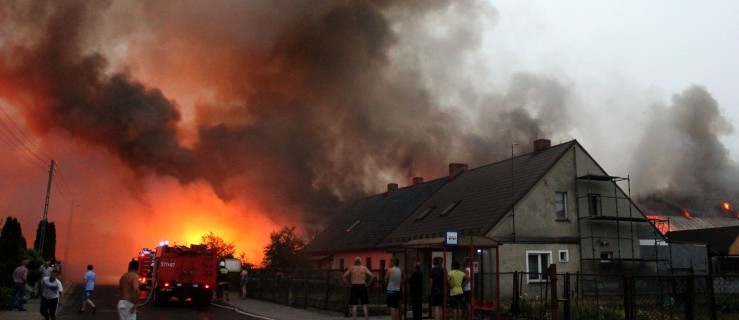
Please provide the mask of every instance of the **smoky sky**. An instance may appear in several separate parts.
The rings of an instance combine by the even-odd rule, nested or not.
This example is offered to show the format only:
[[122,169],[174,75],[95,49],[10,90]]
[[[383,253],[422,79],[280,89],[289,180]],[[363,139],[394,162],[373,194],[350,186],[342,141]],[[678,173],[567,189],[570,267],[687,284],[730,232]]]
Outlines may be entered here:
[[639,195],[638,199],[645,209],[667,214],[681,214],[683,207],[696,215],[715,216],[723,202],[732,202],[739,198],[739,169],[730,156],[730,152],[719,139],[733,132],[733,128],[722,115],[718,103],[704,87],[695,85],[673,96],[670,106],[656,105],[651,108],[651,119],[641,143],[637,147],[632,166],[634,170],[635,184],[647,186],[648,191]]
[[[522,75],[513,80],[514,85],[505,96],[490,97],[483,111],[483,134],[464,125],[465,117],[435,101],[430,84],[422,75],[409,70],[398,72],[390,61],[390,51],[403,45],[391,26],[387,11],[401,12],[404,17],[421,16],[448,9],[451,3],[433,2],[427,4],[360,1],[353,2],[299,3],[266,2],[245,4],[229,3],[215,12],[241,10],[236,30],[259,25],[259,34],[252,30],[239,33],[218,25],[218,14],[206,15],[198,3],[141,4],[142,17],[151,17],[149,44],[155,45],[159,38],[178,37],[181,46],[197,52],[211,46],[223,54],[222,60],[196,56],[210,73],[203,87],[214,91],[214,99],[198,104],[195,142],[183,145],[180,129],[182,117],[176,97],[165,96],[155,85],[142,83],[124,66],[115,68],[94,42],[105,36],[95,31],[115,7],[112,3],[75,2],[46,3],[44,18],[30,14],[34,3],[22,3],[5,9],[5,17],[21,17],[18,25],[32,25],[37,29],[25,31],[34,36],[3,44],[2,76],[13,83],[3,85],[3,94],[23,104],[29,124],[41,133],[62,128],[74,139],[107,150],[140,176],[151,174],[174,177],[183,184],[206,180],[220,197],[226,200],[246,194],[259,197],[272,206],[282,207],[284,213],[302,215],[308,222],[333,213],[338,203],[376,191],[379,184],[399,181],[376,181],[376,172],[389,172],[391,176],[409,181],[414,176],[437,172],[450,152],[461,153],[462,160],[479,164],[496,158],[495,143],[499,138],[529,140],[550,134],[526,108],[529,104],[554,102],[560,109],[568,91],[553,81],[542,80],[532,75]],[[188,77],[189,68],[183,67],[181,77]],[[532,106],[546,111],[550,106]],[[165,38],[160,45],[172,45]],[[260,9],[268,14],[253,13]]]
[[[61,131],[78,143],[105,150],[141,179],[152,176],[173,178],[183,185],[205,181],[223,201],[247,196],[284,217],[296,218],[310,225],[322,225],[344,202],[381,191],[385,183],[409,184],[413,176],[439,177],[448,162],[467,162],[472,167],[510,157],[512,141],[519,142],[517,153],[527,152],[536,138],[568,138],[577,121],[570,120],[581,107],[573,97],[574,85],[564,77],[521,72],[506,80],[505,85],[483,91],[474,86],[453,86],[466,78],[458,66],[475,64],[466,53],[480,48],[483,22],[494,26],[498,12],[486,2],[408,1],[355,1],[141,2],[135,3],[71,1],[15,2],[2,7],[0,95],[21,110],[30,128],[40,136]],[[730,186],[735,169],[717,137],[731,132],[707,90],[695,86],[676,96],[671,107],[656,107],[654,123],[642,142],[644,149],[665,151],[638,153],[633,164],[643,176],[650,176],[650,167],[667,161],[655,185],[660,194],[690,195],[699,192],[717,192]],[[432,20],[452,13],[453,19]],[[460,98],[444,98],[439,92]]]

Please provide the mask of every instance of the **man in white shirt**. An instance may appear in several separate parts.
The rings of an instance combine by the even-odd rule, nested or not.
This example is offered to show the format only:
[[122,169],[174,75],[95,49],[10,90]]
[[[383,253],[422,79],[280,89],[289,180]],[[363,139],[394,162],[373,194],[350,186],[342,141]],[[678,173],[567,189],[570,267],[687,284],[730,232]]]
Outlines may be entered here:
[[40,306],[40,312],[46,320],[56,320],[57,307],[60,303],[63,291],[62,283],[58,279],[59,274],[57,270],[52,270],[49,277],[45,277],[41,279],[41,286],[42,290]]

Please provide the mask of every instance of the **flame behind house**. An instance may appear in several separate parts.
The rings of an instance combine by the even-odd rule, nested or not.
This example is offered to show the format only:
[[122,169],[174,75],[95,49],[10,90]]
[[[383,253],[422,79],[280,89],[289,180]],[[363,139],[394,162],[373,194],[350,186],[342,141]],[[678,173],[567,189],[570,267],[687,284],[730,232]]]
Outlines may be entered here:
[[[498,12],[486,2],[344,1],[221,1],[217,4],[193,2],[161,2],[17,1],[0,7],[0,103],[13,109],[33,134],[24,143],[37,143],[67,168],[83,205],[76,209],[75,224],[87,229],[86,238],[60,239],[73,242],[79,263],[104,239],[121,238],[119,250],[107,250],[105,255],[123,255],[160,240],[161,233],[187,233],[188,242],[209,231],[233,238],[257,264],[269,232],[283,225],[299,225],[303,231],[319,230],[343,202],[374,193],[390,180],[440,176],[445,164],[461,160],[473,166],[510,157],[512,142],[519,142],[517,153],[530,151],[524,142],[542,138],[567,138],[578,123],[574,116],[584,108],[573,95],[573,84],[555,77],[524,73],[514,74],[497,92],[468,79],[459,65],[476,63],[468,55],[481,47],[480,30],[495,24]],[[674,97],[672,106],[655,106],[653,120],[636,153],[631,171],[639,190],[639,200],[646,208],[667,214],[681,207],[700,213],[701,208],[736,199],[737,169],[719,139],[733,130],[721,116],[718,105],[704,88],[695,86]],[[2,183],[6,201],[9,212],[38,212],[25,198],[21,165],[3,160],[3,166],[15,169]],[[26,233],[37,220],[37,215],[27,214]]]

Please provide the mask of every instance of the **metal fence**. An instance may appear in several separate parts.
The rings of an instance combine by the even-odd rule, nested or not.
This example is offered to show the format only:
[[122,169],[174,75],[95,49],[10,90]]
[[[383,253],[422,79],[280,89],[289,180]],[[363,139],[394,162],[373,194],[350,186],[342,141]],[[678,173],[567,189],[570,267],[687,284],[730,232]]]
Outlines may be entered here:
[[[542,276],[522,272],[481,274],[476,276],[475,296],[485,300],[496,299],[494,279],[499,275],[501,303],[496,308],[503,319],[625,320],[701,319],[718,320],[739,319],[739,275],[607,275],[585,274],[558,274],[554,277],[547,277],[546,281],[531,281]],[[250,273],[248,291],[251,298],[261,299],[301,308],[306,308],[347,315],[349,314],[349,288],[342,279],[343,270],[315,270],[298,272],[291,277],[266,277],[260,269]],[[369,285],[370,313],[374,315],[387,315],[385,284],[378,279]],[[424,301],[424,316],[429,317],[428,301]],[[377,270],[372,270],[376,274],[382,274]]]
[[512,284],[507,288],[501,285],[501,303],[499,309],[503,319],[569,319],[573,320],[600,319],[650,320],[675,319],[703,319],[718,320],[739,319],[739,275],[695,275],[691,274],[673,275],[606,275],[584,274],[560,274],[543,282],[531,282],[528,273],[516,272],[500,274],[501,283]]
[[[266,300],[299,308],[315,309],[347,315],[349,314],[349,287],[342,279],[343,271],[337,270],[313,270],[296,272],[292,277],[276,276],[268,276],[261,270],[254,270],[250,275],[247,287],[249,297],[259,299]],[[384,283],[376,279],[368,286],[369,300],[369,313],[375,315],[383,315],[387,313],[386,302],[386,292]],[[378,275],[377,270],[373,272]]]

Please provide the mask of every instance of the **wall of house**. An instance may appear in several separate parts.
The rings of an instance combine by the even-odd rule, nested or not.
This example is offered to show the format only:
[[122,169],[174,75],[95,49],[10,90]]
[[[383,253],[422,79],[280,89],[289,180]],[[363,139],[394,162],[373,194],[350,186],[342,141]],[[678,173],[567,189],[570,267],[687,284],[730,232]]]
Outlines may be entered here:
[[[499,247],[500,255],[500,268],[501,272],[500,281],[500,288],[502,297],[509,297],[514,291],[514,271],[523,272],[519,275],[521,286],[521,294],[525,293],[530,297],[534,297],[540,294],[546,284],[533,275],[537,270],[532,270],[528,264],[530,254],[534,254],[539,255],[544,254],[548,256],[547,266],[552,264],[556,265],[558,274],[571,273],[577,273],[580,267],[579,262],[579,246],[575,244],[538,243],[508,243]],[[565,259],[560,260],[560,252],[566,252]]]
[[739,255],[739,236],[737,236],[732,243],[729,248],[729,250],[728,254],[731,255]]
[[[389,261],[392,256],[391,254],[385,251],[363,251],[361,252],[348,252],[336,253],[333,257],[331,265],[331,269],[340,269],[345,270],[353,264],[355,257],[359,257],[362,258],[362,264],[369,268],[377,277],[379,273],[375,272],[382,269],[383,265],[385,270],[389,267]],[[343,258],[343,268],[341,268],[341,262]],[[368,260],[370,261],[370,265],[367,264]]]
[[[575,179],[586,174],[601,175],[606,174],[588,154],[576,146],[569,152],[543,177],[515,207],[515,217],[511,211],[491,231],[488,236],[506,243],[501,248],[502,263],[501,272],[526,271],[525,261],[526,251],[550,251],[556,254],[560,250],[569,250],[570,262],[562,266],[565,272],[594,272],[603,264],[600,260],[603,255],[609,255],[614,259],[631,259],[640,257],[637,229],[641,223],[625,221],[598,221],[590,219],[589,194],[600,194],[600,216],[645,218],[631,203],[626,193],[609,181],[589,181]],[[555,195],[559,192],[566,192],[566,217],[557,217]],[[515,238],[513,234],[513,219],[515,218]],[[580,264],[580,258],[586,259],[588,263]],[[584,270],[580,270],[586,266],[591,266]],[[509,259],[510,255],[517,258]]]
[[[624,181],[618,187],[610,181],[577,180],[577,202],[578,214],[580,218],[580,229],[582,240],[582,256],[587,259],[599,259],[604,256],[610,255],[615,259],[639,259],[641,255],[637,230],[648,222],[638,222],[623,220],[602,220],[588,219],[597,215],[605,217],[632,218],[641,219],[645,218],[641,213],[631,202],[623,188],[628,188],[628,182]],[[582,176],[590,174],[601,175],[606,174],[584,151],[578,148],[575,154],[576,158],[577,176]],[[593,193],[599,195],[598,208],[594,209],[592,198]]]

